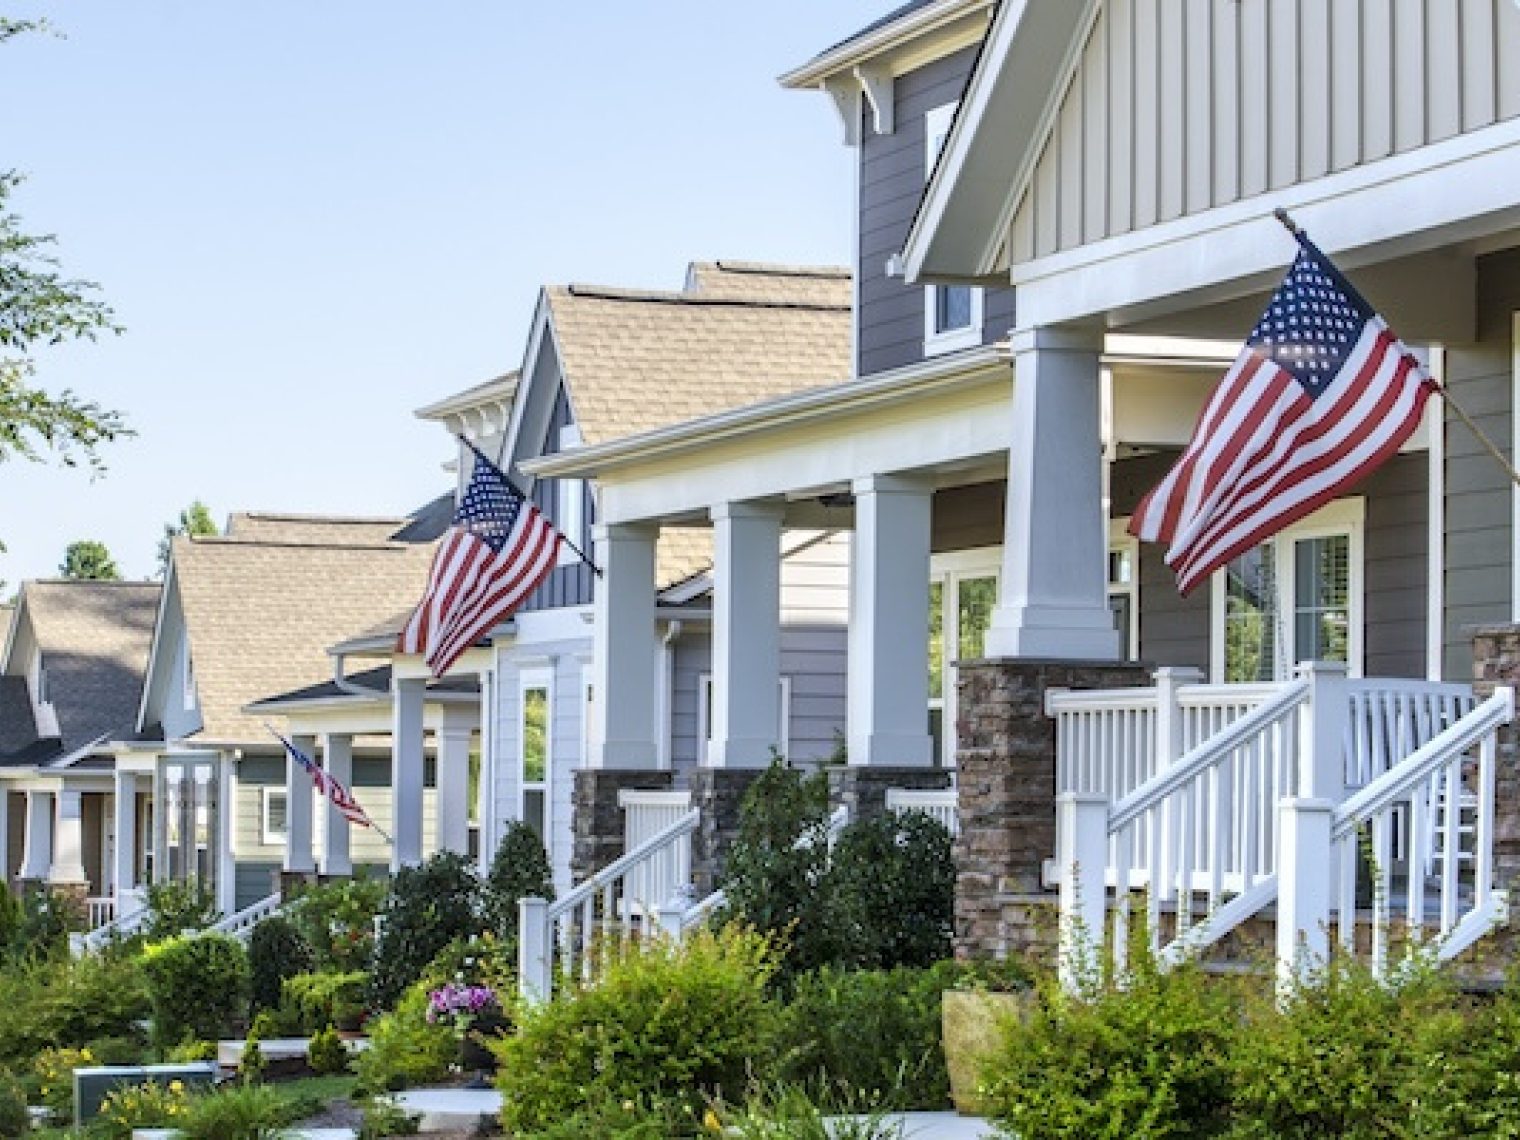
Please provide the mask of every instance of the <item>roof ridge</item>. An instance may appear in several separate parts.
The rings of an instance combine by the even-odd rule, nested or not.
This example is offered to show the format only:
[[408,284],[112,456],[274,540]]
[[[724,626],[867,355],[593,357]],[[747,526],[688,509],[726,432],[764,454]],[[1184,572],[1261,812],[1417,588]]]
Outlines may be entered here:
[[161,588],[161,582],[154,580],[130,579],[100,579],[57,577],[26,579],[21,585],[55,585],[75,587],[144,587]]
[[785,263],[773,263],[757,261],[719,259],[711,263],[721,271],[733,273],[775,276],[789,276],[825,279],[849,279],[852,270],[845,266],[815,266]]
[[287,521],[363,524],[398,522],[407,521],[407,516],[384,515],[366,516],[274,511],[255,511],[233,511],[235,517]]
[[571,283],[561,289],[567,296],[582,299],[588,299],[713,307],[791,309],[837,312],[850,312],[851,305],[808,300],[788,300],[761,296],[755,297],[744,297],[672,291],[661,291]]
[[[220,546],[229,548],[272,547],[299,549],[317,549],[347,551],[361,551],[410,550],[426,544],[395,541],[371,542],[340,542],[315,539],[285,539],[258,537],[241,538],[236,536],[218,535],[185,535],[192,545],[207,546]],[[375,521],[392,521],[388,519]]]

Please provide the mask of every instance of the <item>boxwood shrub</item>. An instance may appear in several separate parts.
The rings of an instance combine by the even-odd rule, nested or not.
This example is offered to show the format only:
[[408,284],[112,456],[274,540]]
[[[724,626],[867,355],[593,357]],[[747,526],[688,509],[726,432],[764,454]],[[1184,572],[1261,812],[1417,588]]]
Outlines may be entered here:
[[246,1013],[250,983],[248,956],[243,946],[229,935],[209,933],[152,944],[145,948],[142,959],[152,1008],[155,1039],[162,1046],[171,1046],[186,1040],[220,1040],[233,1032]]

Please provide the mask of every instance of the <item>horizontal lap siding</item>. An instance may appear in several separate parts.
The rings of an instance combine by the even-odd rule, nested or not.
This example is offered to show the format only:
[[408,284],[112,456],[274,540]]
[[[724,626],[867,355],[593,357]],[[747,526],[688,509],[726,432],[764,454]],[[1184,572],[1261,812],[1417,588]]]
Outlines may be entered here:
[[[1157,666],[1188,666],[1207,671],[1209,663],[1210,611],[1210,592],[1205,584],[1183,598],[1176,589],[1175,576],[1164,561],[1165,547],[1155,543],[1139,543],[1139,647],[1141,660]],[[1163,477],[1177,456],[1174,451],[1118,461],[1110,468],[1111,514],[1115,519],[1131,515],[1144,495]]]
[[789,758],[796,761],[817,761],[829,758],[846,726],[846,656],[849,597],[850,535],[837,534],[812,543],[783,560],[781,567],[782,628],[780,672],[791,679]]
[[1314,179],[1520,116],[1520,11],[1512,0],[1105,0],[1036,164],[1035,178],[1014,217],[1015,261],[1027,260]]
[[1428,452],[1420,451],[1396,456],[1355,490],[1365,498],[1364,587],[1365,627],[1363,668],[1366,675],[1419,678],[1426,676],[1428,607],[1429,547]]

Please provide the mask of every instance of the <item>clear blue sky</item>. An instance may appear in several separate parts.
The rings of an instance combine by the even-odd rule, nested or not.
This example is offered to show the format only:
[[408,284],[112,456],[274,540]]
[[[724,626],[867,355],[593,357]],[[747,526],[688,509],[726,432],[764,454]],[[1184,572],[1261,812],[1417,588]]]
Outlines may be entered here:
[[0,580],[53,575],[70,540],[102,539],[130,578],[151,575],[163,523],[199,497],[221,522],[232,509],[399,514],[445,489],[446,439],[411,410],[518,365],[537,287],[549,281],[678,287],[688,260],[722,258],[841,263],[848,261],[852,175],[831,103],[823,94],[783,91],[774,77],[882,14],[891,0],[655,0],[569,4],[466,0],[422,4],[383,0],[71,0],[68,4],[0,0],[9,17],[48,16],[66,37],[26,36],[0,48],[0,165],[29,175],[15,202],[28,231],[57,233],[67,271],[99,282],[128,332],[104,344],[43,355],[41,380],[122,410],[139,436],[106,449],[107,476],[15,462],[0,466]]

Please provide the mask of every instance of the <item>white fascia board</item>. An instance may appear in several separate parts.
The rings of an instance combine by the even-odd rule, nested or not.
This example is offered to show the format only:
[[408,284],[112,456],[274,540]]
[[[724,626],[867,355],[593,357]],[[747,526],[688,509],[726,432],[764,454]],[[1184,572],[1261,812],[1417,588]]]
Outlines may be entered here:
[[9,675],[13,664],[11,659],[25,609],[27,583],[23,582],[17,596],[14,610],[11,615],[3,648],[0,652],[0,676]]
[[475,386],[430,404],[418,408],[413,411],[415,419],[434,420],[471,411],[486,405],[505,404],[511,401],[518,385],[518,376],[514,373],[510,373],[495,382]]
[[778,81],[784,88],[806,89],[820,86],[825,80],[842,73],[849,73],[855,67],[907,42],[935,31],[969,14],[992,8],[994,0],[940,0],[905,16],[866,35],[854,38],[779,76]]
[[[161,590],[147,662],[143,677],[143,686],[133,730],[141,734],[149,722],[147,718],[156,673],[161,667],[160,662],[163,655],[162,645],[171,596],[178,598],[176,565],[173,558],[172,545]],[[179,607],[181,637],[188,638],[188,629],[183,619],[183,608]]]
[[[474,646],[461,655],[445,676],[458,676],[484,673],[490,669],[491,651],[489,646]],[[397,655],[392,662],[392,680],[431,679],[433,674],[421,655]],[[500,636],[507,627],[499,626],[486,636],[494,639]]]
[[505,471],[509,471],[517,451],[518,441],[526,408],[535,395],[534,379],[540,354],[547,344],[558,351],[554,336],[547,289],[541,287],[519,375],[517,390],[508,427],[503,437],[502,449],[494,461]]
[[979,372],[995,367],[1005,354],[1000,346],[992,345],[947,357],[936,358],[872,377],[802,391],[776,400],[746,406],[614,441],[536,460],[522,466],[534,476],[599,478],[623,465],[673,457],[695,450],[704,450],[721,440],[765,434],[805,423],[822,423],[858,413],[862,408],[912,402],[926,390],[958,384]]
[[1325,252],[1346,270],[1520,227],[1520,204],[1513,189],[1520,184],[1520,120],[1511,120],[1337,174],[1015,266],[1011,276],[1018,293],[1020,326],[1037,327],[1108,314],[1158,315],[1262,291],[1281,274],[1294,255],[1295,245],[1271,213],[1284,207]]

